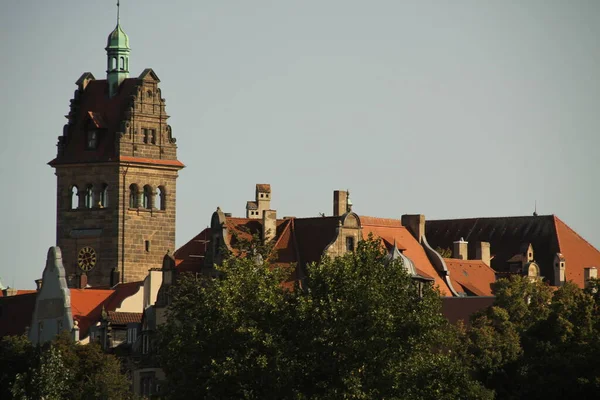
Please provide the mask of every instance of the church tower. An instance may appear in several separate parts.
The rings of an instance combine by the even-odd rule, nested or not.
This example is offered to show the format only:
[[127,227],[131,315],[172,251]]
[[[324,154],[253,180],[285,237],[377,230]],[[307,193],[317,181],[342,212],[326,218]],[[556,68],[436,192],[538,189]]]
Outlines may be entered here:
[[112,286],[117,283],[143,280],[151,268],[161,268],[164,254],[175,249],[176,180],[180,169],[185,166],[177,159],[177,145],[169,125],[158,77],[152,69],[146,69],[136,78],[129,78],[129,39],[122,28],[117,16],[117,25],[108,37],[106,48],[107,58],[107,79],[97,79],[87,71],[76,82],[77,86],[62,134],[58,139],[56,158],[49,163],[55,170],[57,179],[57,244],[61,249],[69,287],[88,285],[96,287]]

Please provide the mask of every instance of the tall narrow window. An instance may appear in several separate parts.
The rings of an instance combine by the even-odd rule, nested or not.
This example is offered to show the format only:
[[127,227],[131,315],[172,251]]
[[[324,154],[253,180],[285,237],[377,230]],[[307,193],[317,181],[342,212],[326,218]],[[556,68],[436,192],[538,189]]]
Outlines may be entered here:
[[147,209],[151,209],[152,207],[152,190],[150,186],[145,184],[143,192],[143,208]]
[[164,186],[158,186],[157,191],[156,200],[157,208],[161,210],[165,210],[166,208],[166,195],[165,191]]
[[85,193],[85,208],[89,208],[88,209],[93,207],[93,185],[89,184],[91,185],[87,185]]
[[133,184],[131,184],[129,190],[130,188],[129,199],[129,207],[132,208],[137,208],[138,206],[138,189],[137,185]]
[[125,59],[124,57],[120,57],[120,70],[125,70]]
[[150,130],[151,134],[151,142],[152,144],[156,144],[156,130],[154,129],[152,129]]
[[115,57],[114,56],[111,60],[111,65],[110,69],[112,70],[116,70],[117,68],[117,58]]
[[149,130],[145,128],[143,128],[143,141],[144,143],[148,143],[149,139]]
[[89,130],[87,133],[87,138],[86,147],[91,150],[97,148],[98,136],[98,134],[96,130]]
[[350,236],[347,236],[346,239],[346,250],[349,251],[354,251],[355,248],[354,237]]
[[79,206],[79,197],[78,188],[75,184],[71,189],[71,199],[70,208],[73,210],[78,208]]
[[106,184],[104,184],[101,192],[100,193],[100,206],[104,208],[108,206],[108,185]]

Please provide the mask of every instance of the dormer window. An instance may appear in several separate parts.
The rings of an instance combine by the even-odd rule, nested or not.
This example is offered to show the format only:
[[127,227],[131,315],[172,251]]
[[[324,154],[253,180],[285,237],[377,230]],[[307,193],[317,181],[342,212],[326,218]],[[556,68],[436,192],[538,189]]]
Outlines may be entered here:
[[347,236],[346,239],[346,250],[349,251],[354,251],[355,247],[355,244],[354,237],[350,236]]
[[97,130],[90,130],[87,132],[87,136],[86,147],[89,150],[93,150],[97,148],[98,138],[98,134]]

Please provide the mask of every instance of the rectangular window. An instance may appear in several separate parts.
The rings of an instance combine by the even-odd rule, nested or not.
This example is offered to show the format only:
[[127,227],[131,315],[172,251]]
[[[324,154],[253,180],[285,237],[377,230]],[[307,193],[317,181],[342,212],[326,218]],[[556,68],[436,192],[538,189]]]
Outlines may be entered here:
[[145,240],[145,250],[146,252],[150,252],[150,242],[149,240]]
[[132,327],[128,329],[127,334],[127,342],[128,344],[132,344],[136,341],[137,337],[137,327]]
[[149,130],[145,128],[143,128],[143,141],[144,143],[148,143],[149,139]]
[[151,142],[152,144],[156,144],[156,130],[154,129],[149,130],[151,131]]
[[86,146],[87,144],[87,149],[92,150],[97,148],[97,143],[98,135],[96,130],[89,130],[87,134],[87,141]]
[[349,251],[354,251],[355,247],[354,237],[350,236],[347,236],[346,239],[346,250]]

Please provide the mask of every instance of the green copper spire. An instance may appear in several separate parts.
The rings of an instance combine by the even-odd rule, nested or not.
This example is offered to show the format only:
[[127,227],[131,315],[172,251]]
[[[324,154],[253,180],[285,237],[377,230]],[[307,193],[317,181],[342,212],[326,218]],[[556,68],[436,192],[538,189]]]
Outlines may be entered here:
[[129,56],[130,50],[128,37],[120,26],[120,2],[117,0],[117,24],[113,31],[108,36],[106,51],[107,51],[107,80],[109,87],[109,97],[114,96],[118,91],[119,86],[123,80],[129,77]]

